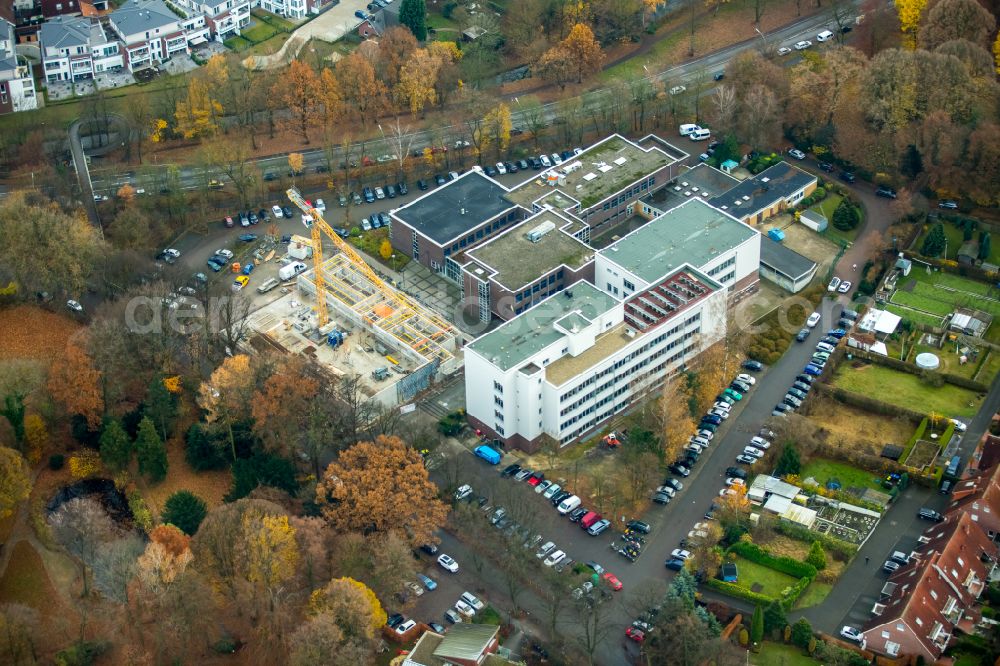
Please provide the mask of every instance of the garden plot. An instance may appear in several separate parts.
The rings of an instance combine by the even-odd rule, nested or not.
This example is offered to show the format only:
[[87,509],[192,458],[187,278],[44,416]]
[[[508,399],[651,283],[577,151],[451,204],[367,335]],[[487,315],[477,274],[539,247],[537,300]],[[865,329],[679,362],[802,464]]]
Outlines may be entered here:
[[925,271],[914,270],[911,275],[901,280],[899,287],[890,299],[890,303],[913,309],[928,315],[944,317],[959,307],[967,307],[982,310],[996,316],[1000,316],[1000,291],[989,285],[948,273],[934,272],[929,274]]
[[878,523],[880,518],[876,512],[830,500],[821,500],[814,497],[808,503],[809,508],[817,511],[817,519],[814,527],[815,531],[855,544],[863,544],[874,530]]
[[[812,401],[807,418],[816,425],[825,436],[825,442],[829,445],[838,447],[846,451],[856,451],[878,456],[884,445],[888,443],[904,445],[914,433],[914,424],[906,418],[881,416],[831,400]],[[840,470],[824,470],[814,469],[811,462],[800,476],[804,477],[811,475],[816,476],[818,481],[825,484],[826,479],[819,476],[830,472],[833,476]]]
[[984,398],[970,390],[946,383],[941,386],[934,386],[917,376],[875,364],[863,363],[841,363],[832,380],[833,386],[865,396],[874,397],[883,402],[916,411],[939,413],[948,417],[974,417]]
[[900,462],[905,465],[919,470],[924,473],[927,467],[933,464],[936,459],[941,448],[941,443],[936,441],[922,440],[916,442],[905,460]]

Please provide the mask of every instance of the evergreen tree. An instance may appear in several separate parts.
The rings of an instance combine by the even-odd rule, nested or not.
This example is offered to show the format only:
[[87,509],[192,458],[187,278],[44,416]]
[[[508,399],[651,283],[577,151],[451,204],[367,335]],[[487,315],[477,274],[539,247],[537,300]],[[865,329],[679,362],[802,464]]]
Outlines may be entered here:
[[185,457],[188,464],[194,469],[199,471],[225,468],[229,463],[226,451],[228,447],[222,445],[202,424],[196,423],[189,428],[186,437]]
[[819,571],[825,569],[827,564],[826,555],[822,545],[819,541],[813,541],[808,554],[805,560],[806,563],[814,566]]
[[676,575],[670,585],[669,591],[675,594],[679,599],[683,600],[684,604],[689,608],[693,608],[697,589],[697,582],[692,574],[684,567]]
[[121,471],[127,467],[131,458],[132,446],[127,434],[118,420],[109,420],[106,424],[100,438],[100,456],[103,462],[113,471]]
[[207,513],[207,506],[204,501],[192,492],[185,490],[174,492],[167,500],[162,522],[172,524],[188,535],[194,535]]
[[922,156],[914,144],[908,145],[901,158],[900,171],[902,174],[912,180],[923,171]]
[[835,228],[845,231],[849,231],[857,227],[860,222],[860,216],[858,210],[848,199],[843,198],[835,210],[833,216],[832,223]]
[[791,640],[793,644],[803,649],[807,649],[813,637],[813,630],[808,620],[804,618],[800,618],[792,627],[791,634]]
[[753,644],[758,645],[761,643],[764,633],[764,627],[763,612],[760,605],[756,605],[752,616],[750,634],[750,639]]
[[923,241],[920,252],[925,256],[930,257],[938,257],[944,252],[947,241],[942,224],[938,223],[932,228]]
[[787,625],[787,617],[784,609],[781,605],[779,601],[774,599],[767,607],[764,611],[764,630],[767,635],[773,636],[775,632],[780,631],[783,627]]
[[142,414],[152,420],[160,436],[164,441],[168,439],[171,433],[174,418],[176,414],[176,397],[165,387],[163,375],[157,374],[149,385],[146,398],[143,404]]
[[399,11],[398,17],[400,23],[410,29],[414,36],[419,41],[425,41],[427,37],[426,20],[426,9],[425,0],[402,0]]
[[778,476],[782,476],[790,474],[798,474],[801,470],[801,462],[797,451],[792,444],[786,444],[784,447],[776,465],[775,472]]
[[139,472],[148,476],[155,481],[161,481],[166,475],[168,467],[165,445],[157,432],[156,427],[150,418],[144,417],[140,423],[139,430],[136,440],[136,446]]
[[983,231],[980,234],[978,258],[983,261],[985,261],[989,259],[991,251],[991,238],[989,232]]

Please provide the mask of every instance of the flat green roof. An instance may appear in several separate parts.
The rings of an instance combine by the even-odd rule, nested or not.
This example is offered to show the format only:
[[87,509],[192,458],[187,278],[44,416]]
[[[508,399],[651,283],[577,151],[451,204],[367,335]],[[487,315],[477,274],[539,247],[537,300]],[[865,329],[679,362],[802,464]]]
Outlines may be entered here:
[[[507,199],[530,209],[533,202],[555,191],[561,191],[568,197],[580,202],[580,209],[585,210],[654,172],[677,161],[657,147],[644,149],[618,135],[612,135],[561,164],[538,174],[507,193]],[[547,173],[563,174],[563,184],[552,186],[545,183],[544,178]]]
[[[576,271],[593,258],[594,250],[584,243],[562,231],[562,227],[570,227],[567,231],[576,231],[581,224],[545,211],[466,253],[469,258],[496,271],[495,280],[512,291],[517,291],[563,264]],[[551,223],[552,228],[534,243],[528,239],[526,234],[547,222]]]
[[[494,330],[478,338],[466,346],[493,363],[503,371],[518,367],[527,361],[535,354],[563,338],[566,334],[555,328],[554,324],[571,313],[578,312],[580,316],[592,321],[612,308],[618,303],[617,299],[586,282],[579,282],[545,300]],[[566,321],[581,321],[577,316]]]
[[666,212],[599,252],[649,284],[686,263],[699,268],[715,257],[738,246],[759,233],[748,226],[699,199],[694,198]]

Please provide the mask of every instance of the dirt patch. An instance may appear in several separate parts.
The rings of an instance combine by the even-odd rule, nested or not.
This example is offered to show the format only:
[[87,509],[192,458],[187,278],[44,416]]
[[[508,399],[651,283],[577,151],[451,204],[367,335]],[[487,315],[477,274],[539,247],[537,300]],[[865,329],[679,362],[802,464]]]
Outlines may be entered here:
[[0,360],[17,358],[43,360],[47,362],[63,353],[67,339],[80,328],[80,324],[65,316],[32,305],[21,305],[0,310],[0,339],[4,340],[0,348]]
[[792,218],[788,217],[785,224],[779,224],[773,225],[782,228],[786,235],[784,245],[818,263],[817,275],[821,281],[836,257],[840,249],[837,244],[827,239],[801,224],[790,223]]
[[159,518],[167,499],[175,492],[181,490],[188,490],[204,500],[210,509],[223,503],[223,498],[230,488],[232,479],[230,470],[208,471],[195,471],[187,464],[184,454],[184,443],[180,437],[175,437],[167,442],[167,449],[169,469],[166,480],[156,485],[142,484],[142,494],[154,516]]
[[831,445],[876,456],[880,455],[882,448],[889,443],[903,446],[912,435],[915,427],[907,419],[879,416],[830,400],[811,401],[808,418],[827,433],[826,441]]

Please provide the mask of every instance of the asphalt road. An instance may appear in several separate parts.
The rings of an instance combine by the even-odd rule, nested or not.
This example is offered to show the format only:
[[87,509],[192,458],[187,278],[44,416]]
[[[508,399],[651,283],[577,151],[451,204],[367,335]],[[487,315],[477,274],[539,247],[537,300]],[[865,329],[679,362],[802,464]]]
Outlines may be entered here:
[[[801,39],[815,40],[816,33],[831,26],[832,20],[824,14],[802,19],[754,39],[745,41],[662,71],[648,74],[645,78],[651,82],[690,85],[698,79],[708,78],[708,73],[722,70],[729,61],[741,52],[752,49],[770,52],[781,46],[788,46]],[[412,132],[402,132],[395,138],[389,130],[378,139],[364,142],[365,154],[372,156],[395,154],[399,155],[433,145],[434,138],[444,136],[466,136],[466,130],[460,125],[450,126],[438,126],[432,129]],[[125,174],[117,168],[99,168],[90,170],[94,191],[111,196],[125,183],[152,191],[158,190],[168,168],[175,164],[144,165],[141,175]],[[193,190],[205,187],[211,178],[227,182],[227,178],[222,171],[182,165],[178,174],[182,189]],[[344,157],[343,150],[337,146],[328,157],[323,148],[296,150],[303,155],[306,172],[314,172],[316,167],[330,163],[335,170]],[[262,173],[284,174],[288,171],[287,152],[255,160]],[[543,105],[544,118],[549,125],[557,118],[563,100]],[[512,111],[512,124],[516,127],[526,125],[524,114],[519,110],[515,96]],[[798,61],[799,55],[782,56],[780,62],[789,66]],[[816,44],[813,49],[833,48],[833,44]],[[351,149],[352,159],[359,159],[356,144]],[[467,149],[467,160],[473,152]],[[710,94],[710,89],[701,94]]]

